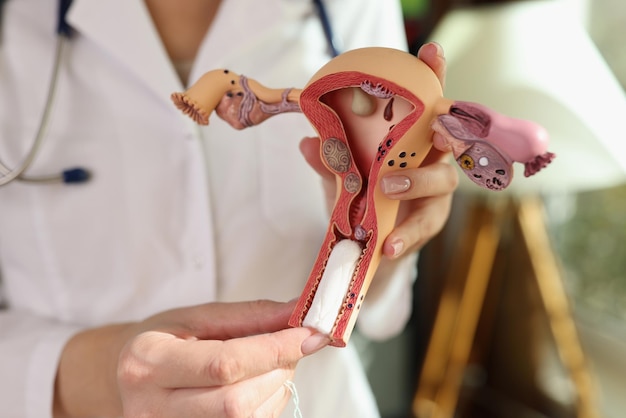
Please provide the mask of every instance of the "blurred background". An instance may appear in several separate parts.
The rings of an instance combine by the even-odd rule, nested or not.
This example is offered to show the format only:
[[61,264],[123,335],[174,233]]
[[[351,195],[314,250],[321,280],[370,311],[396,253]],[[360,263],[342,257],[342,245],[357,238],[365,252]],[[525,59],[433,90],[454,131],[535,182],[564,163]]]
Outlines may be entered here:
[[[449,76],[444,95],[449,98],[487,103],[493,98],[480,90],[482,82],[506,93],[506,102],[494,96],[493,105],[517,103],[501,113],[509,113],[534,106],[550,125],[559,165],[535,175],[551,178],[499,196],[486,196],[462,183],[454,201],[452,216],[445,230],[422,251],[415,291],[415,307],[412,319],[402,335],[385,343],[365,341],[359,334],[355,336],[384,417],[481,417],[531,418],[578,417],[621,418],[626,410],[626,187],[626,133],[617,125],[626,118],[624,95],[626,83],[626,3],[622,0],[403,0],[406,29],[412,52],[429,39],[441,40],[448,59]],[[520,87],[506,61],[514,68],[526,66],[530,86]],[[548,74],[552,69],[561,80],[533,81],[533,66]],[[539,4],[559,3],[559,9],[536,10],[523,21],[517,17]],[[532,56],[544,41],[548,49],[536,59]],[[457,46],[450,44],[476,39],[478,44]],[[497,39],[513,50],[498,50]],[[506,17],[507,22],[498,27],[492,21]],[[519,39],[509,34],[518,23]],[[536,43],[522,53],[524,41]],[[496,31],[477,35],[486,26]],[[513,182],[521,184],[527,181],[520,175]],[[569,96],[572,91],[581,91],[580,97]],[[597,66],[584,64],[599,59]],[[477,86],[477,93],[466,87]],[[575,82],[565,77],[573,74]]]

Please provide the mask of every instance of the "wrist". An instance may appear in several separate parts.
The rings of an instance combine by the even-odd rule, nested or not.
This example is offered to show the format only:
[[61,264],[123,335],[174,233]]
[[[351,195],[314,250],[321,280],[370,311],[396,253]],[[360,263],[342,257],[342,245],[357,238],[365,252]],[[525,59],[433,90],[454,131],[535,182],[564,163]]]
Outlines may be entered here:
[[119,354],[129,337],[130,324],[116,324],[82,331],[74,335],[66,344],[60,358],[55,381],[53,412],[55,417],[102,416],[122,416],[122,407],[117,384],[117,366]]

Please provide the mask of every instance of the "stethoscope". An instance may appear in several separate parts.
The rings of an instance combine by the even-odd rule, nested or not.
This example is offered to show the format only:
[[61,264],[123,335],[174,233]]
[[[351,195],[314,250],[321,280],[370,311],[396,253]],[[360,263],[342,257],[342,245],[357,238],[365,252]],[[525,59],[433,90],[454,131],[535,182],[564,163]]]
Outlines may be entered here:
[[[14,168],[10,168],[0,160],[0,187],[17,180],[22,182],[39,183],[53,183],[76,184],[84,183],[90,179],[91,174],[88,169],[81,167],[68,168],[59,173],[43,176],[30,176],[26,174],[42,146],[53,106],[64,47],[72,34],[72,29],[66,21],[66,15],[73,0],[59,0],[57,24],[56,30],[57,40],[54,55],[53,69],[46,97],[44,109],[33,141],[30,149],[26,154],[20,164]],[[317,12],[329,50],[329,54],[334,57],[339,54],[339,48],[338,41],[334,35],[326,9],[322,0],[312,0]],[[4,0],[0,0],[0,18],[1,14]]]
[[[80,183],[87,181],[90,177],[90,172],[82,167],[77,167],[66,169],[60,173],[43,176],[29,176],[25,174],[37,155],[42,145],[48,124],[55,95],[62,54],[65,44],[71,35],[72,31],[65,18],[67,12],[72,0],[59,0],[58,18],[56,31],[57,35],[57,39],[54,56],[53,70],[50,83],[48,89],[43,113],[30,149],[17,167],[10,169],[0,160],[0,186],[6,185],[15,180],[34,183],[55,183],[62,182],[67,184]],[[3,2],[0,3],[1,8]]]

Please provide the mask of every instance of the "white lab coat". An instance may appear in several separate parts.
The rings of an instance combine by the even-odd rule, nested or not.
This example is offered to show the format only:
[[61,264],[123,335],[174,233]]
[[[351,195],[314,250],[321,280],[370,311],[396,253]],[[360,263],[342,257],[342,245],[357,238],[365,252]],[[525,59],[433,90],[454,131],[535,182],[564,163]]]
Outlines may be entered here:
[[[183,90],[141,0],[75,0],[68,19],[78,33],[66,47],[58,82],[58,90],[44,144],[28,174],[50,174],[78,164],[93,171],[93,180],[81,185],[13,183],[0,189],[0,270],[7,309],[0,311],[0,416],[11,418],[49,416],[57,361],[66,340],[79,329],[117,321],[138,320],[168,308],[208,302],[261,299],[288,300],[300,294],[328,223],[319,180],[298,152],[298,141],[314,132],[302,114],[280,115],[251,130],[235,131],[213,116],[209,126],[201,129],[171,104],[170,93]],[[328,58],[320,24],[309,0],[224,0],[190,75],[192,82],[210,69],[226,67],[274,87],[301,87]],[[48,0],[19,0],[6,3],[0,51],[0,159],[9,166],[15,166],[30,148],[42,112],[52,67],[56,2]],[[328,348],[302,361],[295,376],[304,418],[377,417],[376,406],[354,348]],[[335,28],[348,49],[372,44],[406,48],[398,5],[387,0],[326,0]],[[359,322],[366,335],[384,338],[400,331],[409,316],[414,259],[408,258],[393,273],[374,282]]]

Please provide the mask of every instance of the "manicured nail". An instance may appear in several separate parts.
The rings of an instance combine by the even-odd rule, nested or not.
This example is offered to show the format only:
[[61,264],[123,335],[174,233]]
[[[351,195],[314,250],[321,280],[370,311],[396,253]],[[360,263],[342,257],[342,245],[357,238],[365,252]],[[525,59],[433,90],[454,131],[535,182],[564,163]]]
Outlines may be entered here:
[[330,340],[328,336],[318,333],[314,333],[303,341],[301,345],[301,350],[304,355],[312,354],[318,351],[329,344]]
[[404,192],[408,190],[411,185],[411,181],[408,177],[402,176],[388,176],[382,178],[381,185],[382,189],[385,194],[394,194]]
[[434,48],[435,50],[435,54],[439,57],[443,59],[445,59],[444,51],[442,46],[439,43],[432,41],[422,45],[419,49],[417,55],[419,56],[422,49],[429,48]]
[[444,53],[443,47],[438,43],[436,42],[431,42],[435,47],[437,51],[437,55],[442,58],[445,58]]
[[404,248],[404,242],[401,240],[396,240],[391,243],[391,246],[393,250],[393,256],[395,257],[399,256],[402,252]]

